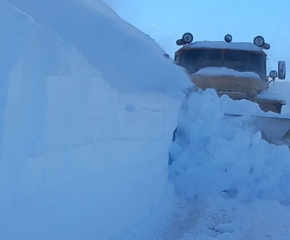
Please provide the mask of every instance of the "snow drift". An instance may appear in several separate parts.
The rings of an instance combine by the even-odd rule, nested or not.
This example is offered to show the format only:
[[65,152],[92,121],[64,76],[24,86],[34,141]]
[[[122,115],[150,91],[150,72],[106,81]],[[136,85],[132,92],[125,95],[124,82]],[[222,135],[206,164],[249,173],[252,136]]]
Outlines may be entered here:
[[[173,162],[170,168],[170,174],[169,181],[173,184],[175,192],[175,203],[168,206],[171,200],[170,190],[157,210],[141,222],[114,239],[119,240],[173,239],[188,240],[192,239],[205,240],[211,240],[276,239],[289,239],[290,233],[289,223],[290,219],[290,183],[290,153],[287,146],[277,146],[262,140],[260,132],[251,131],[251,127],[245,129],[240,122],[249,121],[249,116],[262,113],[257,104],[249,101],[234,101],[225,95],[219,98],[214,90],[193,92],[185,98],[179,113],[178,128],[175,135],[175,139],[170,148],[170,155]],[[238,110],[245,116],[236,118],[225,117],[225,113],[234,109]],[[263,115],[273,115],[268,113]]]
[[[183,73],[162,56],[162,52],[154,42],[134,28],[121,20],[102,1],[95,1],[95,9],[79,1],[32,1],[25,1],[24,7],[20,9],[3,1],[0,2],[1,86],[0,103],[0,139],[1,143],[0,178],[1,201],[0,208],[0,239],[105,239],[120,232],[125,228],[133,225],[146,216],[160,201],[167,185],[167,170],[168,148],[177,119],[177,111],[182,94],[181,89],[187,85],[187,79]],[[130,95],[121,95],[120,92],[130,92]],[[128,45],[132,47],[132,51],[128,51]]]
[[[73,45],[76,49],[84,54],[89,64],[98,69],[102,74],[103,78],[119,91],[126,92],[130,92],[138,90],[150,90],[179,89],[181,84],[179,71],[174,71],[168,74],[169,61],[164,61],[163,50],[151,39],[139,30],[120,19],[115,12],[108,7],[107,4],[100,0],[95,1],[91,0],[57,0],[45,1],[31,0],[27,1],[17,0],[7,0],[11,3],[34,18],[36,22],[59,35],[68,43]],[[183,84],[188,83],[183,80]]]
[[[171,173],[175,176],[178,190],[190,198],[202,195],[207,195],[211,193],[223,194],[227,197],[235,197],[243,201],[249,201],[254,198],[259,198],[275,200],[284,203],[290,203],[290,161],[289,163],[290,154],[287,146],[282,146],[278,147],[261,140],[261,132],[253,133],[241,127],[239,118],[234,118],[230,121],[225,120],[223,111],[227,105],[238,105],[233,101],[224,95],[220,100],[213,90],[209,90],[201,94],[191,94],[185,103],[182,112],[183,117],[179,119],[179,129],[178,136],[171,149],[174,158],[179,158],[173,165]],[[257,104],[245,101],[243,104],[249,109]],[[202,104],[196,105],[197,100]]]
[[[249,129],[242,128],[241,120],[245,121],[247,117],[235,118],[223,118],[228,109],[237,109],[249,115],[260,113],[257,104],[246,101],[234,101],[226,96],[218,97],[214,90],[207,90],[203,92],[193,93],[187,97],[181,109],[176,137],[170,148],[171,157],[173,161],[170,171],[170,179],[175,186],[177,195],[186,199],[187,211],[183,211],[183,216],[178,216],[176,222],[183,222],[178,232],[181,239],[260,239],[264,236],[274,236],[268,239],[278,239],[290,235],[288,225],[289,221],[290,187],[290,153],[287,146],[277,146],[262,140],[260,132],[253,132]],[[281,224],[277,224],[276,218],[281,219]],[[189,228],[187,224],[189,220],[191,223]]]

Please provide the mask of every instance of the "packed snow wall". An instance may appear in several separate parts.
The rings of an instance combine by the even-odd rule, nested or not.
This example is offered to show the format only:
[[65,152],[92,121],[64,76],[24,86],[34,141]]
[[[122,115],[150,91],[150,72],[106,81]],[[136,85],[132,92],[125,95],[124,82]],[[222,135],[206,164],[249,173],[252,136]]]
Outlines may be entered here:
[[[153,41],[141,33],[138,41],[125,30],[132,27],[124,23],[119,30],[121,35],[118,39],[128,36],[126,40],[136,44],[134,50],[135,59],[131,59],[133,54],[121,42],[123,62],[114,65],[112,70],[112,62],[105,60],[107,55],[112,56],[117,53],[111,43],[104,56],[98,48],[103,49],[106,44],[96,45],[95,52],[102,62],[99,69],[96,62],[92,61],[82,48],[64,40],[60,35],[36,22],[30,16],[6,2],[0,1],[0,8],[0,68],[1,86],[0,103],[0,140],[1,144],[0,177],[0,215],[0,239],[106,239],[135,224],[150,213],[162,198],[167,182],[168,149],[177,120],[177,112],[182,95],[181,90],[187,83],[187,79],[181,71],[162,56],[162,51],[157,52]],[[111,25],[110,18],[107,14],[110,9],[100,1],[97,23],[106,24],[106,29],[110,32],[114,30],[115,23]],[[67,12],[54,4],[68,1],[42,1],[52,22],[55,11]],[[116,75],[108,76],[102,72],[107,64]],[[87,25],[82,25],[83,35],[90,34]],[[139,66],[135,60],[141,56],[145,65]],[[138,65],[132,72],[132,65],[127,64],[129,60]],[[85,5],[80,13],[93,11],[89,6],[86,10]],[[71,35],[75,34],[75,26],[71,25]],[[33,6],[33,1],[26,1],[27,6]],[[86,38],[79,41],[84,47]],[[114,81],[119,83],[121,87],[114,85]],[[122,92],[131,92],[126,95]],[[159,65],[160,71],[156,72]]]
[[180,80],[180,72],[168,70],[168,64],[162,61],[164,51],[148,36],[119,18],[117,14],[104,2],[100,0],[54,0],[46,1],[30,0],[26,1],[18,0],[7,0],[12,4],[34,18],[36,22],[61,36],[67,43],[71,44],[78,50],[83,53],[89,64],[101,71],[103,77],[107,81],[115,88],[119,91],[126,92],[130,92],[138,90],[150,90],[179,89],[181,83],[186,84],[189,82]]

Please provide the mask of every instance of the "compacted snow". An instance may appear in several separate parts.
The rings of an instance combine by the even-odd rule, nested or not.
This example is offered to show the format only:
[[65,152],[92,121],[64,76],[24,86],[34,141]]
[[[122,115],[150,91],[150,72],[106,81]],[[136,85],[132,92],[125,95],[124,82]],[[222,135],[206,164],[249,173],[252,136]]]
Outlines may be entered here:
[[[150,38],[122,20],[102,0],[43,0],[1,0],[0,5],[0,74],[1,78],[0,117],[0,239],[22,240],[63,239],[104,239],[125,240],[142,239],[199,239],[290,239],[290,152],[286,146],[276,146],[262,140],[260,132],[255,132],[250,128],[244,129],[240,121],[246,122],[247,118],[225,118],[225,113],[230,109],[239,109],[247,116],[261,112],[256,104],[245,101],[233,101],[225,96],[219,99],[213,90],[190,92],[191,84],[184,71],[163,56],[164,51]],[[173,132],[177,126],[173,142]]]
[[[168,150],[177,121],[179,105],[183,96],[182,89],[189,85],[185,74],[163,56],[163,51],[148,37],[119,19],[106,4],[100,1],[96,3],[102,7],[95,10],[79,2],[56,1],[43,1],[50,7],[43,16],[55,21],[57,17],[51,9],[57,8],[53,4],[70,4],[72,9],[83,7],[83,16],[87,12],[95,16],[97,20],[92,25],[101,25],[113,32],[118,27],[117,23],[126,27],[118,37],[118,44],[131,43],[135,50],[134,54],[126,54],[127,48],[114,49],[117,40],[102,38],[102,31],[90,32],[85,29],[71,29],[72,33],[88,39],[94,36],[107,44],[91,46],[91,56],[102,60],[115,78],[102,74],[104,69],[79,50],[87,44],[85,40],[75,47],[54,31],[43,26],[14,6],[2,1],[0,6],[1,80],[1,123],[0,200],[0,239],[106,239],[111,235],[118,234],[125,228],[133,225],[148,214],[161,200],[167,185],[167,174]],[[115,62],[103,60],[121,54],[120,66]],[[145,65],[135,70],[134,65],[141,59]],[[64,19],[69,19],[70,12],[62,9]],[[113,82],[119,82],[120,88],[112,86]],[[32,1],[26,1],[27,6],[34,6]],[[139,37],[126,32],[127,28]],[[59,16],[58,26],[63,24]],[[155,71],[158,67],[163,68],[160,72]],[[108,51],[101,51],[109,45]]]

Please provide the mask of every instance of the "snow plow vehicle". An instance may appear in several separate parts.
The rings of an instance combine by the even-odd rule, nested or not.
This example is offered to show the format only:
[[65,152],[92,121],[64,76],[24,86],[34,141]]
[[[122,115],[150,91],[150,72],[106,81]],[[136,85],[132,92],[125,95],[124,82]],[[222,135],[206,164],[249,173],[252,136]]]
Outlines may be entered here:
[[[286,104],[285,100],[276,96],[272,96],[269,89],[269,84],[277,79],[285,80],[286,75],[286,65],[284,61],[279,61],[277,70],[271,70],[268,76],[266,67],[267,57],[265,50],[269,50],[270,46],[261,35],[254,38],[253,43],[249,42],[232,42],[232,37],[229,33],[224,37],[224,41],[201,41],[193,42],[193,35],[190,33],[185,33],[182,38],[177,40],[176,44],[181,47],[175,54],[174,60],[176,64],[184,68],[195,86],[203,90],[210,88],[215,89],[219,96],[225,94],[235,100],[245,99],[257,103],[261,109],[265,112],[281,113],[282,106]],[[277,144],[285,144],[290,146],[290,116],[262,114],[258,116],[250,116],[256,131],[261,131],[263,138],[269,142]],[[225,113],[229,117],[237,117],[242,116],[237,114]]]

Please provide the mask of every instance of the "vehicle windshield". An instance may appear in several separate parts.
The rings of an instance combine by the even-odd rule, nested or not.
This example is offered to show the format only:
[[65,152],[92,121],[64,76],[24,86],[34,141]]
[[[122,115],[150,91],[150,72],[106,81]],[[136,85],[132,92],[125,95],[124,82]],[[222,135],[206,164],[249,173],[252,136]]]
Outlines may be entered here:
[[254,72],[258,74],[262,79],[266,79],[266,57],[258,53],[245,51],[231,51],[204,49],[196,49],[198,50],[185,51],[181,53],[179,62],[181,66],[185,67],[190,74],[194,73],[202,68],[209,67],[224,67],[235,70],[241,72]]
[[186,68],[189,73],[191,74],[196,72],[202,68],[207,67],[222,67],[222,52],[218,50],[196,50],[192,51],[185,51],[181,54],[180,61],[180,65]]

